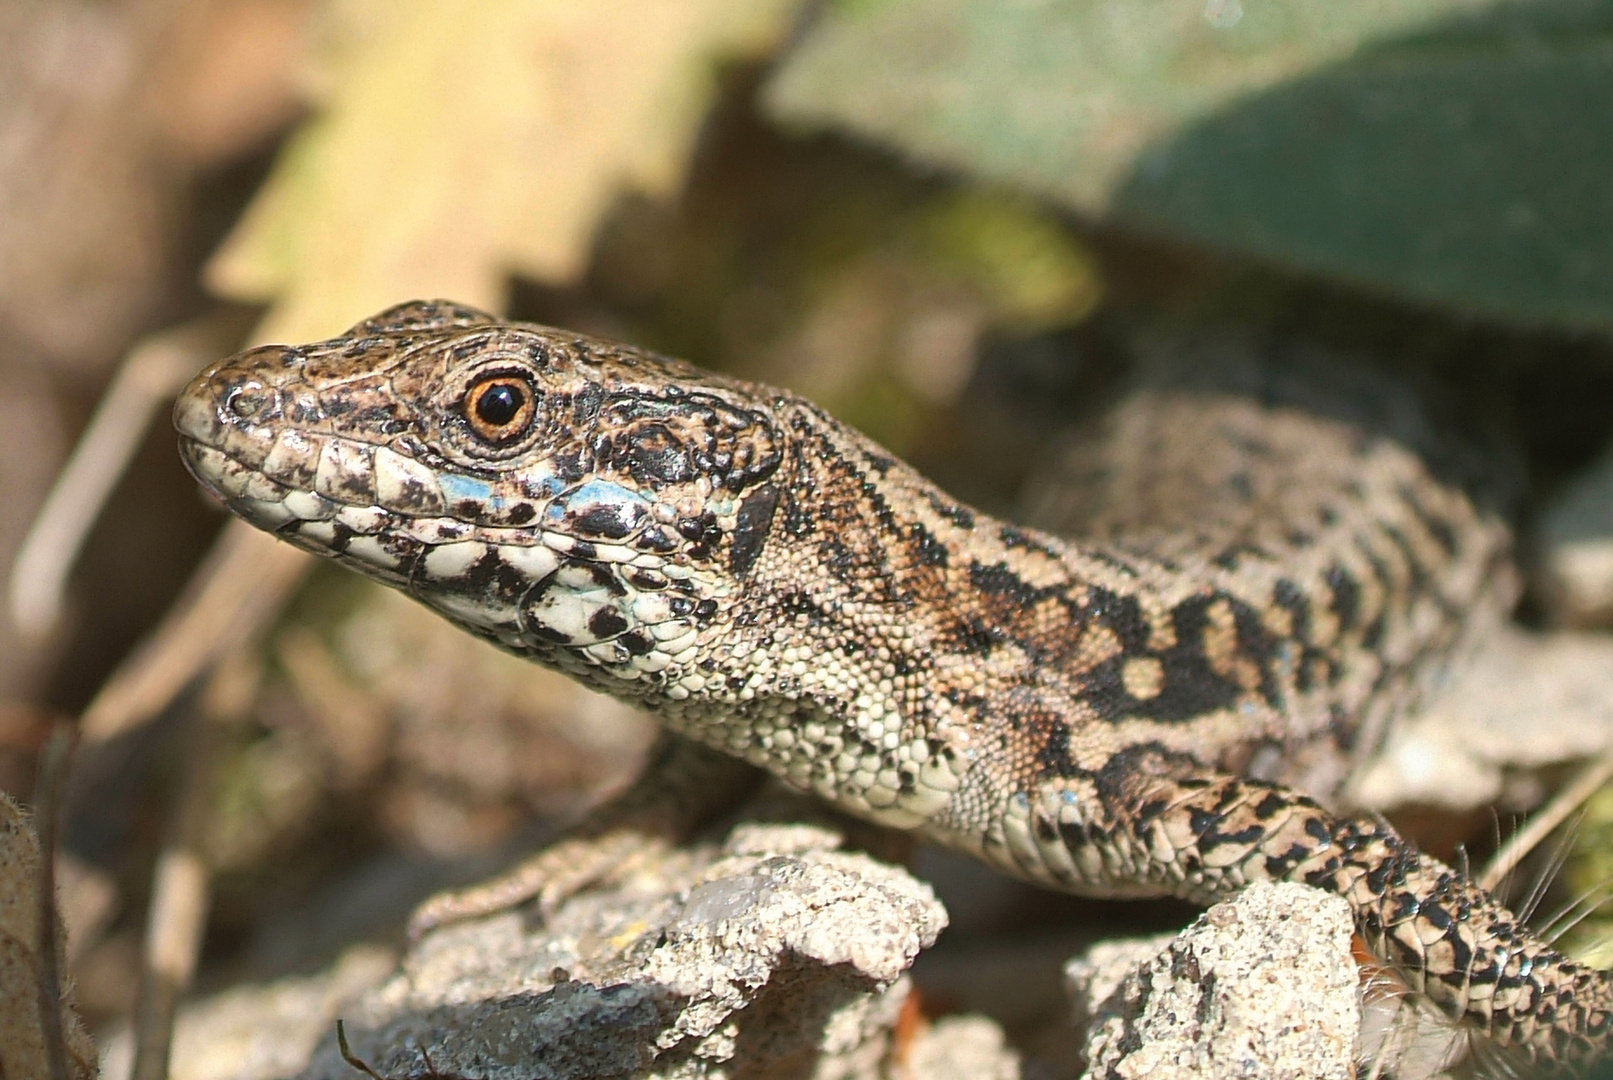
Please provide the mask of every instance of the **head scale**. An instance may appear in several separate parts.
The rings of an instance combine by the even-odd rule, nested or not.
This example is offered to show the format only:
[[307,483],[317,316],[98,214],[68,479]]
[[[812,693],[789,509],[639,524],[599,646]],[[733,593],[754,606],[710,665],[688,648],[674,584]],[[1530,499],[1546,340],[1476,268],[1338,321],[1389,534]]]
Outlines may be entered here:
[[641,351],[537,326],[505,323],[474,309],[438,302],[395,307],[322,344],[251,349],[210,366],[182,392],[174,412],[186,463],[199,480],[243,518],[291,542],[408,591],[474,632],[621,694],[653,695],[674,685],[763,551],[778,499],[784,436],[774,413],[785,397]]

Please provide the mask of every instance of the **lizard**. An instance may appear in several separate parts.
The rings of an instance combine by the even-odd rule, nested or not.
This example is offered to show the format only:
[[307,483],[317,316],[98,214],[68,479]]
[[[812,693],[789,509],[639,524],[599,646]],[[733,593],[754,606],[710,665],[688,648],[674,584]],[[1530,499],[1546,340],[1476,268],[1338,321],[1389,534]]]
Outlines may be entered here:
[[[1444,1013],[1527,1061],[1578,1065],[1613,1044],[1613,976],[1557,953],[1480,886],[1409,844],[1382,820],[1331,811],[1325,801],[1388,725],[1486,624],[1501,619],[1516,594],[1505,522],[1453,479],[1418,413],[1361,381],[1313,392],[1278,369],[1237,375],[1232,390],[1184,375],[1142,386],[1084,428],[1039,500],[1068,536],[1007,523],[960,503],[870,440],[797,395],[579,333],[508,321],[445,300],[398,305],[323,343],[256,347],[209,365],[176,399],[182,458],[199,481],[245,521],[414,596],[470,632],[646,710],[683,741],[760,768],[865,820],[919,834],[1026,880],[1089,897],[1173,896],[1208,905],[1254,880],[1298,881],[1343,896],[1369,949]],[[531,896],[531,880],[506,889],[505,902]]]

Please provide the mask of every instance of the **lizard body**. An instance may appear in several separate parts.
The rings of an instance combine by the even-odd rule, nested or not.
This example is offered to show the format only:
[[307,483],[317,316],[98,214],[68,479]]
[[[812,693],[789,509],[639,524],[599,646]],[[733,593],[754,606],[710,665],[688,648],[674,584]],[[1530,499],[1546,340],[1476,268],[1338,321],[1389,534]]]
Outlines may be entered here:
[[1313,409],[1279,377],[1245,372],[1234,389],[1164,382],[1138,390],[1089,430],[1041,497],[1041,516],[1071,528],[1078,541],[1003,523],[955,502],[906,465],[799,397],[615,344],[435,302],[395,307],[327,343],[255,349],[212,365],[181,395],[175,414],[189,468],[246,520],[412,594],[470,631],[650,711],[673,731],[753,763],[866,819],[919,832],[1016,875],[1087,896],[1178,896],[1206,904],[1257,878],[1303,881],[1345,896],[1368,945],[1446,1012],[1532,1059],[1577,1062],[1606,1049],[1613,1029],[1613,980],[1551,950],[1486,893],[1373,821],[1337,816],[1301,790],[1330,794],[1388,721],[1513,598],[1506,529],[1420,455],[1419,420],[1352,384]]

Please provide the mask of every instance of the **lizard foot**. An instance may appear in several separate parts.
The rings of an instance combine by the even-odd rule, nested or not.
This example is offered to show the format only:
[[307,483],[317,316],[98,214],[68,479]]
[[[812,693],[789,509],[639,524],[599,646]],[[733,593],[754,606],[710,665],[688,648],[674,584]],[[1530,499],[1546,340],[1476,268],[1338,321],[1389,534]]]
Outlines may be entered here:
[[588,835],[569,836],[533,855],[497,878],[465,888],[441,893],[426,900],[412,913],[408,925],[409,941],[416,941],[436,927],[502,912],[536,899],[539,916],[547,921],[564,901],[582,890],[667,849],[669,839],[626,827]]
[[427,900],[410,916],[408,938],[415,942],[435,927],[506,911],[536,898],[540,916],[547,920],[565,900],[590,886],[662,853],[753,790],[761,773],[717,752],[665,735],[639,778],[628,789],[603,806],[557,841],[497,878],[468,888],[442,893]]

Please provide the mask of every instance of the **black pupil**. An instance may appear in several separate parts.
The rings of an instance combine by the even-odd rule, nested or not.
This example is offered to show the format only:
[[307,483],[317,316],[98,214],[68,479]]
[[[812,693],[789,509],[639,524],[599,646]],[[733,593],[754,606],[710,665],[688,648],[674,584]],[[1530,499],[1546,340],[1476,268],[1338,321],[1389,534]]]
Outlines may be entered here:
[[515,418],[525,403],[525,393],[518,387],[508,383],[496,383],[484,390],[478,398],[475,406],[477,417],[489,426],[502,427]]

